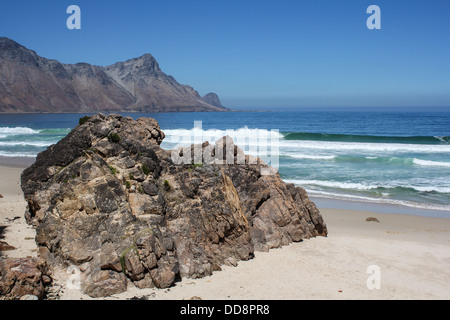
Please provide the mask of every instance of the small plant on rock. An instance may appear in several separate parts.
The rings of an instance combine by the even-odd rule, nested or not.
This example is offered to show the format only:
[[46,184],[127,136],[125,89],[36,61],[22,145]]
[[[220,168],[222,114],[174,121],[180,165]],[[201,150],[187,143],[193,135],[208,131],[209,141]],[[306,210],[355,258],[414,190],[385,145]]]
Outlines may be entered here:
[[108,137],[108,141],[113,143],[117,143],[121,140],[120,136],[116,133],[111,133]]
[[143,164],[142,167],[142,171],[145,172],[143,173],[147,175],[151,172],[150,169],[146,166],[148,165]]
[[87,122],[90,118],[89,116],[84,116],[86,117],[83,117],[79,119],[79,125],[81,125]]
[[164,187],[166,191],[167,191],[171,190],[171,186],[168,180],[164,180]]

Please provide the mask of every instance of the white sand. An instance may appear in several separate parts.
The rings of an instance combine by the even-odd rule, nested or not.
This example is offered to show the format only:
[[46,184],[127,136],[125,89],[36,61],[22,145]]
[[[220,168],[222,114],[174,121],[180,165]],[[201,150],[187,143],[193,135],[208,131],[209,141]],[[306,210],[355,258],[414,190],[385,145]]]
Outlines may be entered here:
[[[265,253],[256,253],[256,257],[249,261],[240,262],[237,267],[223,267],[223,270],[203,279],[185,279],[169,289],[146,289],[140,290],[131,285],[127,292],[110,297],[105,299],[125,299],[137,296],[146,296],[150,299],[189,299],[194,296],[204,299],[230,299],[257,300],[272,299],[276,300],[289,299],[450,299],[450,219],[388,214],[332,209],[321,210],[328,227],[329,236],[310,239]],[[19,249],[4,253],[10,257],[36,255],[34,240],[26,240],[35,235],[35,231],[26,224],[23,216],[26,205],[22,197],[18,182],[21,169],[0,167],[1,180],[0,192],[4,197],[0,202],[0,225],[8,225],[4,240]],[[77,290],[69,289],[66,284],[68,275],[62,270],[56,275],[59,284],[64,287],[61,299],[91,299]],[[378,266],[380,273],[380,288],[369,289],[366,282],[373,274],[367,273],[369,266]],[[377,218],[380,222],[365,222],[368,216]],[[17,216],[21,217],[12,223],[7,220]]]
[[26,205],[20,186],[20,175],[24,168],[6,167],[0,166],[0,194],[4,197],[0,199],[0,226],[7,226],[5,232],[3,241],[5,241],[10,245],[16,247],[16,250],[3,252],[3,256],[14,257],[36,256],[36,245],[34,239],[36,234],[34,229],[26,223],[24,216]]

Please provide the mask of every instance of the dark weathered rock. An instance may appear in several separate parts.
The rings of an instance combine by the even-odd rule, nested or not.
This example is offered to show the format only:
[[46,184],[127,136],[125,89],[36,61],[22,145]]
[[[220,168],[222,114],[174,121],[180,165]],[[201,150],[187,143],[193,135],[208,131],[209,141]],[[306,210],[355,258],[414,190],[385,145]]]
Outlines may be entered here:
[[125,274],[109,270],[105,270],[95,269],[83,276],[81,283],[81,289],[92,297],[101,297],[108,296],[128,290],[127,289],[127,279]]
[[[165,288],[171,286],[177,279],[186,277],[197,278],[210,275],[224,265],[236,265],[238,261],[252,259],[256,250],[264,251],[318,235],[326,236],[327,230],[319,211],[309,199],[304,189],[283,182],[278,174],[262,175],[261,171],[268,168],[261,160],[245,155],[227,136],[212,145],[208,143],[171,152],[158,147],[164,136],[155,120],[142,118],[137,120],[116,115],[97,115],[89,118],[87,122],[77,127],[65,138],[39,155],[35,163],[22,173],[22,188],[28,204],[27,221],[37,226],[36,241],[39,247],[39,254],[53,266],[74,264],[82,270],[82,290],[92,296],[103,296],[126,290],[128,281],[140,288],[154,287]],[[194,165],[194,153],[186,164],[176,164],[173,159],[199,147],[202,165]],[[119,138],[109,139],[115,133]]]
[[36,258],[26,257],[28,258],[9,258],[0,260],[0,296],[6,299],[20,299],[23,297],[28,295],[35,296],[40,299],[45,298],[45,286],[50,285],[51,281],[50,273],[46,261]]
[[8,244],[7,242],[3,241],[0,240],[0,252],[5,251],[15,250],[16,249],[15,247]]

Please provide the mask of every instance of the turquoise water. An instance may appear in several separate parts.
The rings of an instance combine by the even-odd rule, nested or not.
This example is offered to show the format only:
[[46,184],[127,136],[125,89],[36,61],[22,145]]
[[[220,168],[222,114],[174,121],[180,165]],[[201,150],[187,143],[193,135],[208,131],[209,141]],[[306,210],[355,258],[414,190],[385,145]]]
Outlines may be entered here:
[[[246,153],[264,156],[265,152],[258,149],[262,136],[277,142],[277,147],[272,154],[278,158],[280,176],[285,180],[305,187],[311,196],[332,199],[350,200],[368,203],[380,203],[393,204],[413,208],[432,209],[450,217],[450,112],[423,113],[369,112],[300,112],[257,112],[128,114],[134,118],[144,116],[156,118],[167,137],[162,144],[162,148],[171,149],[181,142],[188,144],[208,140],[212,142],[226,134],[232,136],[237,143],[241,142]],[[77,125],[80,114],[46,114],[4,115],[0,116],[0,157],[33,157],[49,145],[58,141]],[[202,121],[201,128],[194,129],[194,121]],[[190,139],[195,135],[197,140]]]

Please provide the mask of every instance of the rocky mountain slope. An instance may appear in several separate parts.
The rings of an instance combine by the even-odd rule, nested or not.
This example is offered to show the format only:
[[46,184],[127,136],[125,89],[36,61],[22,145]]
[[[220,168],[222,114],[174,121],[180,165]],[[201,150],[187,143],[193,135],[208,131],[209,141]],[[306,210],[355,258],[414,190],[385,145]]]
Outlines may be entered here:
[[74,112],[125,111],[160,112],[185,111],[227,111],[225,107],[212,105],[203,99],[192,87],[180,84],[172,77],[162,72],[155,58],[149,54],[105,67],[91,65],[86,63],[64,64],[57,61],[43,58],[12,40],[4,37],[0,39],[0,112]]

